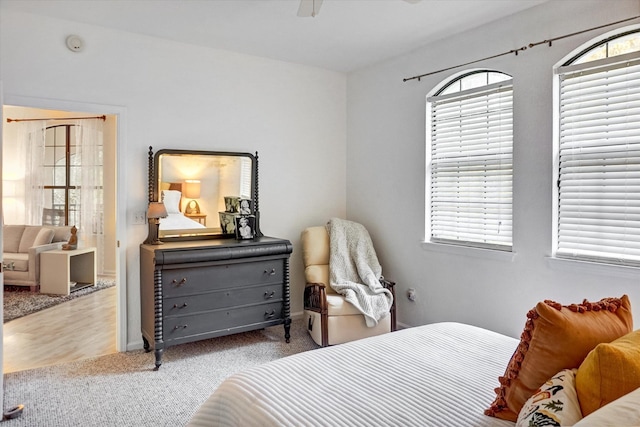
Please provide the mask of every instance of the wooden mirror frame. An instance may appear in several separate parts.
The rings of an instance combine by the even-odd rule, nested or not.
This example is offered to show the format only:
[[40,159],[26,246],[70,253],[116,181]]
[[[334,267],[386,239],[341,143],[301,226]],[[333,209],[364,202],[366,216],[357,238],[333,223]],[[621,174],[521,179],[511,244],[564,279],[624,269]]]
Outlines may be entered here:
[[[251,194],[250,198],[253,205],[253,214],[255,217],[254,238],[262,237],[263,235],[260,229],[259,195],[258,178],[258,152],[254,154],[238,152],[209,151],[168,149],[159,150],[154,155],[152,146],[149,146],[148,159],[148,203],[159,202],[161,190],[159,187],[161,180],[161,157],[174,155],[177,156],[210,156],[233,157],[243,157],[251,160]],[[150,220],[149,223],[149,236],[146,243],[153,241],[158,243],[158,237],[163,241],[174,241],[229,238],[235,238],[235,233],[225,233],[209,228],[199,231],[201,229],[191,229],[187,232],[174,235],[164,235],[157,225]]]

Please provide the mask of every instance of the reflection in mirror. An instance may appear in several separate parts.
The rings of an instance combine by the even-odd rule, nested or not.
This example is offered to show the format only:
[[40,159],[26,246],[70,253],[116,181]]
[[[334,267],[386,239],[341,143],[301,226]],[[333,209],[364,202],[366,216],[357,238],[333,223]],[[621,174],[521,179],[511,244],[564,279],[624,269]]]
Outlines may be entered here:
[[236,200],[245,199],[254,203],[256,160],[251,154],[243,153],[209,152],[198,151],[162,150],[156,153],[154,164],[155,175],[154,184],[154,194],[156,199],[164,203],[168,216],[160,220],[159,237],[191,238],[201,236],[207,237],[233,234],[225,222],[229,214],[226,202],[231,198]]

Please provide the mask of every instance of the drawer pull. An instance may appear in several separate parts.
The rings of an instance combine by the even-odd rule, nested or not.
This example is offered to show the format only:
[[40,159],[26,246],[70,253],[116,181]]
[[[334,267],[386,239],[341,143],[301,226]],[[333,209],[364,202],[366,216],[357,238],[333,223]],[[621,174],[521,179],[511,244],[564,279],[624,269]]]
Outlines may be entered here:
[[172,280],[172,284],[175,285],[177,285],[179,287],[185,284],[186,284],[187,280],[186,277],[184,278],[182,278],[179,282],[175,279]]
[[181,309],[187,307],[187,303],[183,303],[183,304],[179,306],[176,304],[173,305],[174,310],[176,308]]
[[186,329],[188,325],[184,324],[186,325],[175,325],[173,329],[175,330],[182,329]]
[[265,312],[265,318],[270,319],[268,318],[273,318],[275,315],[276,314],[275,309],[270,312]]
[[264,293],[264,298],[266,299],[270,299],[274,297],[275,293],[275,291],[268,292],[268,291]]
[[272,268],[270,271],[266,270],[264,270],[264,273],[269,275],[272,276],[276,274],[276,272],[275,268]]

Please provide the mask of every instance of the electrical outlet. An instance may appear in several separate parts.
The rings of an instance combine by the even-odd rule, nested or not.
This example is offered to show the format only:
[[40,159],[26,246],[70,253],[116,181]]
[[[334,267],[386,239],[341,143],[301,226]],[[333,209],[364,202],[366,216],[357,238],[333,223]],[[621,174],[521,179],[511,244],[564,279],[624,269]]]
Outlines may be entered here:
[[138,225],[142,225],[146,224],[146,212],[142,211],[139,211],[134,213],[134,218],[133,223]]
[[415,289],[411,288],[407,290],[407,298],[411,301],[415,301],[417,297],[417,294]]

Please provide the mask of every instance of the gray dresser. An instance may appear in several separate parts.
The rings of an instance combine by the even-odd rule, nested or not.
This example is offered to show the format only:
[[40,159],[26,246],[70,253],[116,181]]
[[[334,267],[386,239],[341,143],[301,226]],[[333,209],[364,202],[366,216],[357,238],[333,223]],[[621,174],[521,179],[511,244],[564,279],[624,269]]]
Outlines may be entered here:
[[141,244],[141,291],[142,333],[145,350],[155,352],[155,370],[161,366],[163,350],[169,346],[283,324],[286,342],[290,340],[290,322],[289,257],[292,251],[292,245],[288,240],[266,237],[259,237],[252,240],[219,239],[173,242],[160,245]]

